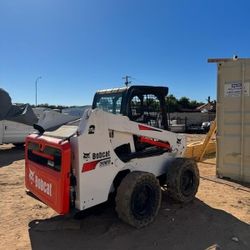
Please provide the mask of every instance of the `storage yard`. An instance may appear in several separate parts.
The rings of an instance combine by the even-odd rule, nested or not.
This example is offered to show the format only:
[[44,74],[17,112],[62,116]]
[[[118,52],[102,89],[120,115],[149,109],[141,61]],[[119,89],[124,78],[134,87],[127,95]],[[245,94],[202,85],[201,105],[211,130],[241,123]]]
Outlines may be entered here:
[[[170,200],[167,195],[163,195],[163,201],[159,213],[154,222],[149,226],[139,230],[127,225],[117,218],[113,204],[104,204],[86,211],[79,215],[77,219],[59,216],[48,206],[26,194],[24,183],[24,150],[3,144],[0,148],[0,191],[1,195],[0,206],[0,219],[1,223],[0,234],[0,249],[32,249],[36,250],[43,249],[228,249],[250,249],[250,187],[215,178],[215,156],[211,155],[202,162],[198,164],[201,177],[199,190],[193,203],[182,205]],[[188,138],[191,143],[202,139],[203,135],[193,135]]]
[[249,45],[250,1],[113,1],[66,1],[0,1],[1,40],[0,47],[1,61],[0,78],[0,250],[174,250],[250,250],[250,64]]
[[[168,90],[166,87],[138,86],[96,92],[92,108],[83,113],[79,126],[66,125],[50,132],[39,126],[35,126],[40,135],[29,135],[25,140],[26,164],[24,158],[24,148],[12,146],[24,141],[7,141],[14,143],[0,145],[0,218],[1,222],[0,237],[0,249],[152,249],[250,249],[249,124],[249,110],[250,82],[243,79],[249,79],[250,59],[212,59],[208,61],[218,63],[217,119],[209,124],[208,135],[192,134],[178,134],[167,131],[165,101]],[[120,93],[127,96],[121,106],[117,102]],[[81,210],[74,217],[67,212],[73,209]],[[15,115],[15,119],[11,116],[6,118],[16,120],[17,115],[24,117],[20,109]],[[153,106],[159,100],[159,106],[153,108],[154,112],[150,111],[149,102]],[[59,118],[49,119],[52,128]],[[117,197],[105,202],[109,194]],[[104,100],[117,95],[110,103]],[[9,100],[10,111],[14,107]],[[61,126],[68,118],[63,117]],[[4,125],[3,132],[9,127]],[[116,112],[123,115],[117,117]],[[198,171],[194,158],[198,163]],[[188,145],[186,149],[185,137]]]

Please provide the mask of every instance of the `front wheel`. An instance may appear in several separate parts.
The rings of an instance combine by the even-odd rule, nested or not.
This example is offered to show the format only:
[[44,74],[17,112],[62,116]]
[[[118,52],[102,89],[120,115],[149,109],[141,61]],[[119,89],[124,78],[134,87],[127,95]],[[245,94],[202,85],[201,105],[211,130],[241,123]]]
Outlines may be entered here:
[[161,203],[161,189],[158,181],[154,175],[150,173],[144,172],[135,171],[128,174],[122,181],[120,185],[117,190],[116,201],[116,210],[119,217],[121,219],[125,222],[137,228],[140,228],[146,226],[153,221],[158,213]]
[[193,200],[198,190],[199,182],[199,171],[196,162],[190,159],[184,158],[176,158],[169,167],[167,173],[167,189],[171,197],[178,202],[187,203]]

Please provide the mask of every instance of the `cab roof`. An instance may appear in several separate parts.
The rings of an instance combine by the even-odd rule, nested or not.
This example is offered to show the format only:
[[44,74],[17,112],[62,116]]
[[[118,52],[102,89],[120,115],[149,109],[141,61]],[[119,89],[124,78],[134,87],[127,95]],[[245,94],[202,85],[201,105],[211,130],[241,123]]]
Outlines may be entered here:
[[127,92],[136,91],[141,91],[147,93],[153,93],[158,94],[156,93],[166,96],[168,93],[168,87],[160,86],[152,86],[136,85],[132,85],[127,87],[126,87],[107,89],[103,90],[99,90],[95,93],[98,94],[102,95],[109,94],[122,93]]

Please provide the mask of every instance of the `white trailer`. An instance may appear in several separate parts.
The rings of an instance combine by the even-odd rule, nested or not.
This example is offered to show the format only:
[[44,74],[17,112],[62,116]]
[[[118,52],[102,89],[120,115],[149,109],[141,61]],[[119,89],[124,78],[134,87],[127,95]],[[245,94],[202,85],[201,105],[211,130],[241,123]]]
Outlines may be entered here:
[[[25,139],[29,134],[37,132],[33,127],[33,126],[18,122],[7,120],[1,120],[0,123],[0,145],[2,144],[6,144],[11,143],[17,146],[20,146],[24,144],[25,140]],[[53,110],[44,110],[41,115],[37,123],[37,125],[42,126],[44,129],[49,130],[57,128],[62,125],[70,122],[75,121],[79,118],[78,117],[70,116],[71,115],[62,114]]]
[[11,143],[18,146],[24,144],[25,140],[26,137],[30,134],[35,132],[34,128],[31,126],[25,124],[7,120],[1,120],[0,123],[0,144],[6,144]]
[[80,118],[79,116],[73,116],[65,114],[60,113],[50,109],[38,108],[33,109],[29,104],[23,105],[18,105],[12,104],[11,98],[8,93],[4,90],[0,88],[0,145],[3,144],[12,143],[19,146],[24,144],[26,136],[37,131],[33,128],[33,124],[37,124],[41,126],[47,130],[54,129],[60,126],[69,122],[74,121]]

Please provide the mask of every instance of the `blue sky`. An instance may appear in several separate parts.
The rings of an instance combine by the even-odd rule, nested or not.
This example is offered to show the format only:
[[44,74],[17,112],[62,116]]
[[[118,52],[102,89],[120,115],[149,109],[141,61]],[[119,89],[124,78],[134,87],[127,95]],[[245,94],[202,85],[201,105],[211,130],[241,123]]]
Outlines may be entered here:
[[38,103],[60,104],[67,105],[80,105],[91,104],[93,95],[97,89],[123,86],[122,76],[127,74],[133,77],[133,84],[142,84],[165,85],[169,87],[171,93],[177,97],[186,96],[203,102],[209,96],[216,98],[216,65],[207,63],[207,58],[230,57],[237,53],[241,57],[249,57],[250,19],[249,11],[250,7],[250,1],[190,0],[143,0],[20,0],[0,0],[0,87],[5,89],[10,93],[13,102],[35,103],[35,79],[39,76],[43,77],[38,83]]

